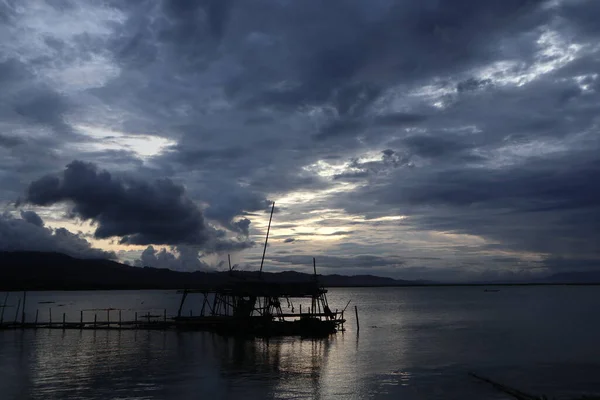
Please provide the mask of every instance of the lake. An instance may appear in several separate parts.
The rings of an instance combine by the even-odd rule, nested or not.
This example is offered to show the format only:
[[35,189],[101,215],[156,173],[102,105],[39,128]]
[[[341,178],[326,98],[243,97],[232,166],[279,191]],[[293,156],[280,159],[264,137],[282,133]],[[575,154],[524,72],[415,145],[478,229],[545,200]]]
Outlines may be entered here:
[[[293,338],[242,340],[202,332],[75,330],[0,330],[0,399],[330,399],[503,399],[510,398],[467,374],[474,372],[528,392],[566,398],[588,394],[600,394],[600,286],[538,286],[533,287],[499,287],[499,292],[486,292],[480,287],[344,288],[331,288],[328,294],[331,309],[342,308],[352,299],[346,313],[346,331],[326,339],[316,340]],[[165,307],[169,316],[177,311],[179,296],[173,291],[117,291],[113,292],[36,292],[27,294],[26,315],[28,321],[33,319],[37,309],[40,322],[51,317],[56,321],[79,321],[81,309],[85,309],[85,319],[106,320],[106,312],[92,310],[109,307],[122,309],[122,319],[133,319],[133,312],[162,314]],[[11,292],[3,320],[14,320],[20,294]],[[360,334],[356,330],[353,305],[359,306]],[[189,297],[184,313],[200,311]],[[117,311],[112,311],[111,320],[117,318]]]

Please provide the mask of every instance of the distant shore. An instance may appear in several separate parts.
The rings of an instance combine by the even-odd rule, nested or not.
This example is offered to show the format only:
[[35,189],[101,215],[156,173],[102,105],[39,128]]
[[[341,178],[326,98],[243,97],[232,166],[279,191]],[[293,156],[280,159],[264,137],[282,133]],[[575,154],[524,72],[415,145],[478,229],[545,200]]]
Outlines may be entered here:
[[[202,271],[186,272],[170,270],[165,268],[135,267],[104,259],[77,259],[61,253],[26,252],[0,252],[0,291],[75,291],[98,290],[161,290],[198,289],[217,286],[229,282],[233,278],[243,280],[255,280],[260,279],[265,282],[278,283],[308,282],[314,279],[315,275],[291,271],[274,272],[242,271]],[[438,282],[426,280],[403,280],[371,275],[317,275],[319,282],[327,288],[341,287],[349,288],[370,287],[475,287],[498,286],[547,286],[560,285],[581,286],[600,285],[600,277],[594,272],[572,272],[553,275],[539,281],[525,282]]]

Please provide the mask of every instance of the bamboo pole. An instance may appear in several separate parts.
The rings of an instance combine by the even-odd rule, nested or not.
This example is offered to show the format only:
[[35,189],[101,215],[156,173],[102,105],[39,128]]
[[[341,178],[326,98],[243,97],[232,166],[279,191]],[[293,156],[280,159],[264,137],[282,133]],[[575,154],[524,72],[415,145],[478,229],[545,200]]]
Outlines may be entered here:
[[23,294],[23,304],[21,320],[21,324],[24,325],[26,316],[25,308],[26,302],[26,291],[24,291]]
[[4,313],[6,308],[7,302],[9,296],[9,292],[6,292],[5,298],[4,301],[1,312],[0,313],[0,324],[2,324],[4,320]]
[[16,325],[18,318],[19,312],[21,304],[21,300],[19,297],[18,304],[15,315],[14,322]]
[[271,211],[267,230],[266,235],[264,247],[260,265],[259,276],[260,278],[262,275],[263,265],[265,257],[267,246],[269,235],[272,219],[275,206],[275,202],[273,202]]

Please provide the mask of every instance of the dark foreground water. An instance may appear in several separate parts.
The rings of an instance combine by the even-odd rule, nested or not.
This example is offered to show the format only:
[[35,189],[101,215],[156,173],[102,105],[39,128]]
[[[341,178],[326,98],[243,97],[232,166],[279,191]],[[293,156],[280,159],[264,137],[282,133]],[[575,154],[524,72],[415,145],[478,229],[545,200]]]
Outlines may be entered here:
[[[565,398],[588,394],[600,394],[600,287],[502,287],[499,292],[484,292],[482,287],[330,289],[329,300],[332,308],[341,308],[352,298],[347,314],[347,331],[325,340],[304,340],[293,338],[242,341],[201,332],[40,330],[36,331],[0,331],[0,399],[366,399],[504,399],[508,397],[467,375],[472,371],[530,392]],[[171,316],[177,309],[178,296],[169,291],[27,293],[27,320],[31,320],[39,309],[39,321],[48,320],[51,307],[54,321],[61,321],[64,312],[68,321],[79,321],[81,309],[113,307],[123,309],[122,319],[131,319],[134,312],[161,314],[164,306]],[[4,319],[14,319],[19,295],[11,293]],[[99,321],[106,319],[106,311],[85,311],[86,321],[96,314]],[[352,308],[358,304],[361,330],[358,336]],[[113,311],[110,319],[116,320],[117,312]]]

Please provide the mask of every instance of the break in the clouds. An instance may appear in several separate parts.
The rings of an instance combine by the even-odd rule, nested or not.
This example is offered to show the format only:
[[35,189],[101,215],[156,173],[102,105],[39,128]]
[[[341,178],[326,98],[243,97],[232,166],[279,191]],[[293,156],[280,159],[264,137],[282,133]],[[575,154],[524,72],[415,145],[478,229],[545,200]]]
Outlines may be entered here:
[[[598,191],[594,183],[600,173],[598,114],[600,103],[600,32],[594,19],[600,10],[595,0],[502,0],[418,1],[414,0],[198,1],[25,1],[0,4],[0,200],[7,205],[20,196],[46,213],[67,206],[68,216],[93,222],[96,239],[111,238],[123,252],[135,245],[193,246],[195,252],[238,250],[264,238],[270,198],[278,202],[267,268],[303,268],[307,256],[327,257],[328,269],[350,273],[360,268],[398,277],[440,278],[515,275],[594,267],[600,256]],[[147,249],[145,262],[169,264],[169,255]],[[254,262],[262,255],[258,245],[239,254],[243,262]],[[33,215],[23,214],[23,221],[36,227]]]

